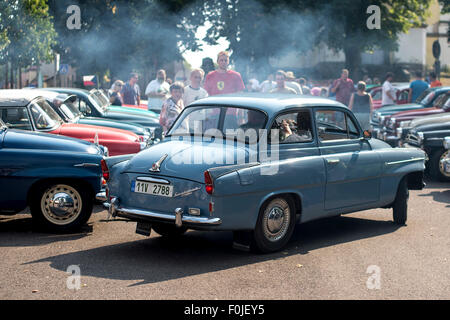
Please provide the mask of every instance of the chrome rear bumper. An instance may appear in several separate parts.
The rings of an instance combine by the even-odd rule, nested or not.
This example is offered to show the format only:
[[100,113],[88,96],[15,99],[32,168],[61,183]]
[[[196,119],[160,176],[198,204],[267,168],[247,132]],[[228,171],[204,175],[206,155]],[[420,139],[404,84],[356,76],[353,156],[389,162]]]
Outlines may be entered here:
[[121,207],[117,198],[113,198],[110,203],[104,203],[104,207],[108,209],[109,214],[113,217],[119,216],[125,218],[133,220],[138,220],[155,221],[172,222],[179,227],[185,224],[201,226],[216,226],[221,224],[222,222],[220,218],[195,217],[183,214],[183,210],[179,208],[176,209],[174,215],[164,213],[160,213],[146,210],[127,208]]

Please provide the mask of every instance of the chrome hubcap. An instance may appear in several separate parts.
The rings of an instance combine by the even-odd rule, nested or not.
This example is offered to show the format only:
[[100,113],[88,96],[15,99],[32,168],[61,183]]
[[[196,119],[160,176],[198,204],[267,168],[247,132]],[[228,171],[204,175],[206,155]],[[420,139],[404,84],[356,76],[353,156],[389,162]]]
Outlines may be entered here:
[[264,234],[267,240],[274,242],[278,241],[283,238],[286,234],[290,223],[290,209],[288,203],[283,199],[276,199],[271,202],[264,212],[264,219],[263,228]]
[[41,200],[41,209],[44,217],[52,223],[59,225],[65,225],[70,223],[77,219],[82,210],[82,200],[80,195],[77,190],[70,186],[66,185],[56,185],[49,188],[44,194]]

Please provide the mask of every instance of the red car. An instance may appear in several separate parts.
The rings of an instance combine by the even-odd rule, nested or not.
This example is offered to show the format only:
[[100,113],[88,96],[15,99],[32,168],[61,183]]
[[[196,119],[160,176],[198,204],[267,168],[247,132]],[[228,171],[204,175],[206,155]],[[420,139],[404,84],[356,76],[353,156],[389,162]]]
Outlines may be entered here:
[[438,97],[431,108],[425,108],[406,111],[401,112],[390,115],[385,118],[387,136],[391,136],[391,140],[395,140],[401,142],[398,140],[404,140],[409,132],[410,123],[414,119],[425,116],[450,112],[450,91]]
[[[409,84],[407,83],[392,83],[392,84],[396,90],[396,104],[404,104],[408,103],[409,88]],[[371,94],[373,101],[373,106],[374,110],[378,109],[382,107],[382,86],[371,88],[369,93]]]
[[135,154],[145,148],[145,142],[140,142],[139,136],[131,132],[119,129],[87,125],[66,123],[58,115],[51,107],[44,98],[37,93],[31,90],[0,90],[0,116],[7,126],[13,129],[20,129],[24,130],[42,132],[70,137],[84,140],[93,143],[97,143],[107,148],[110,156],[129,154]]

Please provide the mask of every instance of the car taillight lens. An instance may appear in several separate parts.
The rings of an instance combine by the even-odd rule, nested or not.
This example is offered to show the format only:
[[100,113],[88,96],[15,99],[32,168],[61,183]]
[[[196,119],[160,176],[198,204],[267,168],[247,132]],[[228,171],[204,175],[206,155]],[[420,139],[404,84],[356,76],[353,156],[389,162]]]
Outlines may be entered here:
[[206,171],[204,172],[205,184],[205,189],[208,194],[212,194],[214,190],[213,181],[209,172],[210,171]]
[[103,160],[101,160],[101,166],[103,178],[104,178],[106,182],[108,182],[110,177],[109,170],[107,166],[106,162],[103,158]]

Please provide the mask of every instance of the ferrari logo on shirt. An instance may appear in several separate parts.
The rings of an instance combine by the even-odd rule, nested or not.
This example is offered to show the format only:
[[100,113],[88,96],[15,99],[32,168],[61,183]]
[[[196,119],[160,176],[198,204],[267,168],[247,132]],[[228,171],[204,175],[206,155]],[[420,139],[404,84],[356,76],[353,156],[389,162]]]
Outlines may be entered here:
[[217,82],[217,86],[218,90],[222,91],[224,89],[225,85],[226,84],[222,81],[218,81],[220,82]]

